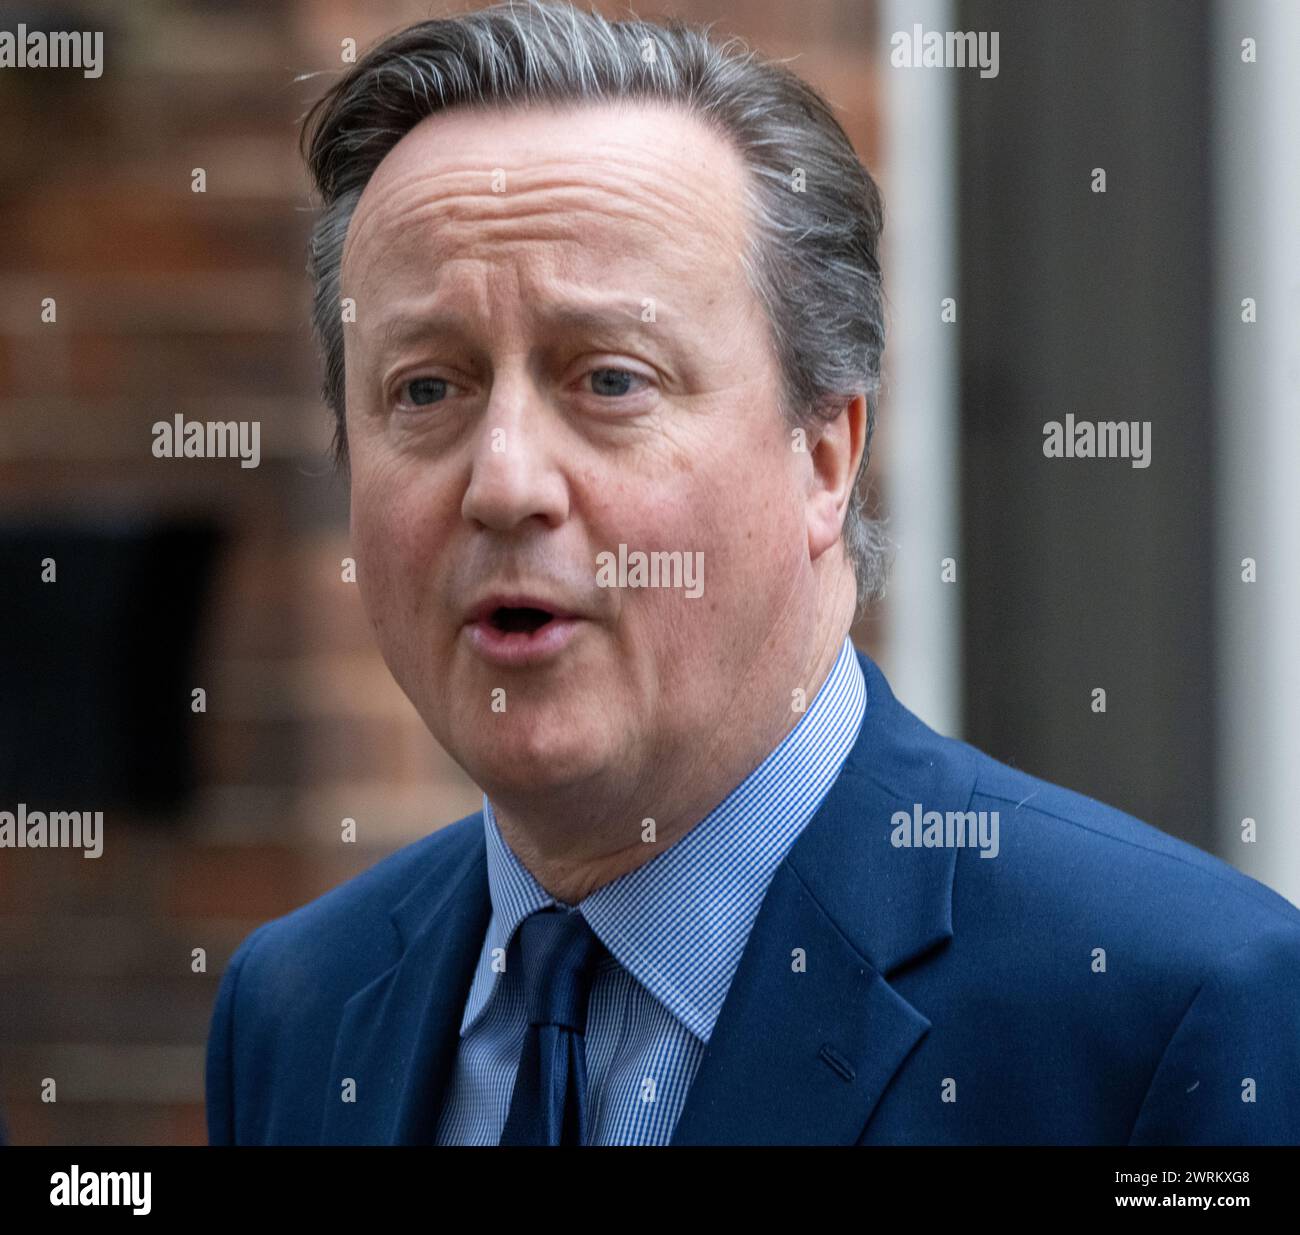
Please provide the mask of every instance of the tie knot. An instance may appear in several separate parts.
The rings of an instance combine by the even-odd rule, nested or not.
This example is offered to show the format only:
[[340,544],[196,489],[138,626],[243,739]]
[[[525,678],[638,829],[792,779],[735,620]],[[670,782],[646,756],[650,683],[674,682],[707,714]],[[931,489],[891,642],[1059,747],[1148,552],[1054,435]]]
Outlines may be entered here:
[[520,945],[529,1020],[532,1025],[562,1025],[578,1033],[585,1033],[587,1002],[595,967],[605,953],[604,947],[578,910],[549,907],[534,913],[524,920],[519,929]]

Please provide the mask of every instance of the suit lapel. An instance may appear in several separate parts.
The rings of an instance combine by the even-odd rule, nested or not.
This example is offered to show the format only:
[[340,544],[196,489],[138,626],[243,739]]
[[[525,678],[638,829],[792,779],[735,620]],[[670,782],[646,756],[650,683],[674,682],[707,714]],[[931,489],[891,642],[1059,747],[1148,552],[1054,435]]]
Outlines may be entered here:
[[974,787],[974,758],[960,745],[937,746],[937,737],[897,703],[876,666],[859,652],[867,687],[867,707],[857,741],[829,794],[775,873],[672,1137],[672,1144],[856,1144],[885,1089],[931,1023],[886,981],[890,973],[951,938],[951,891],[956,855],[954,849],[898,849],[890,843],[892,813],[920,802],[925,810],[965,810]]
[[[456,1054],[463,1011],[491,913],[481,815],[476,814],[458,839],[391,913],[396,945],[402,950],[395,964],[347,1000],[336,1041],[321,1133],[323,1144],[434,1144],[438,1112]],[[355,1081],[355,1102],[343,1102],[341,1085],[349,1077]]]

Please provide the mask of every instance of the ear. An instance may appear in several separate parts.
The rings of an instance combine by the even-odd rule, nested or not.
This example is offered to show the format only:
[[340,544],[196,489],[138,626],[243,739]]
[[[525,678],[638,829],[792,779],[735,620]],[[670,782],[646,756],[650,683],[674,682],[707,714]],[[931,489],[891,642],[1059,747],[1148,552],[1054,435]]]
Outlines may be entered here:
[[812,465],[807,503],[807,519],[810,559],[815,561],[840,538],[846,513],[865,446],[867,412],[866,395],[858,394],[845,402],[834,419],[823,423],[818,436],[809,446]]

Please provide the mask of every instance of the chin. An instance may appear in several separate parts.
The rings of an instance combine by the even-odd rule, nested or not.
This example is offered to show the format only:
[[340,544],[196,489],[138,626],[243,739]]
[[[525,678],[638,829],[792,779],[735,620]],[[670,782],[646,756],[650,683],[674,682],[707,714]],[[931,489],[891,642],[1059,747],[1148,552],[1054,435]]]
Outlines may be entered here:
[[553,728],[521,716],[509,721],[500,715],[494,719],[503,723],[496,727],[476,724],[472,740],[447,746],[455,759],[490,795],[502,792],[532,794],[579,785],[598,775],[609,764],[608,728],[577,729],[570,726]]
[[562,794],[580,788],[599,772],[599,765],[586,754],[582,759],[563,766],[551,761],[502,760],[498,754],[489,764],[482,766],[480,774],[471,777],[492,798],[525,798],[542,800],[549,794]]

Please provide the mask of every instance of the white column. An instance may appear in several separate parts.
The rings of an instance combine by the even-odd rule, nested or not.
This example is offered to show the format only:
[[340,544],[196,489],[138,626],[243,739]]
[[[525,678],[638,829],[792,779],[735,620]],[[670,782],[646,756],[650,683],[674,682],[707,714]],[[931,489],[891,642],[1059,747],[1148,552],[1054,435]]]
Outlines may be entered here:
[[[948,0],[884,0],[880,7],[879,64],[884,83],[886,143],[882,181],[886,219],[882,263],[889,311],[881,437],[885,440],[886,508],[896,555],[886,604],[887,630],[882,666],[897,697],[933,728],[957,737],[961,718],[960,592],[965,569],[960,556],[957,458],[959,429],[956,390],[958,325],[940,322],[941,301],[957,295],[955,182],[956,178],[955,74],[971,70],[890,67],[890,36],[922,24],[925,30],[952,31],[955,6]],[[957,583],[942,583],[939,564],[946,556],[956,559]]]
[[[1211,46],[1217,293],[1211,309],[1215,322],[1216,532],[1214,589],[1217,596],[1220,852],[1235,865],[1295,902],[1300,902],[1300,4],[1290,0],[1218,0]],[[1257,304],[1255,325],[1243,324],[1241,302],[1250,297]],[[1257,562],[1258,582],[1241,582],[1243,558]],[[1254,819],[1258,840],[1242,843],[1242,821]],[[1243,39],[1255,39],[1255,63],[1242,62]]]

